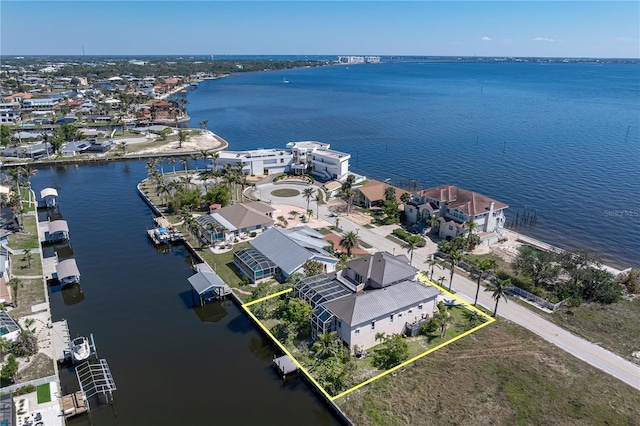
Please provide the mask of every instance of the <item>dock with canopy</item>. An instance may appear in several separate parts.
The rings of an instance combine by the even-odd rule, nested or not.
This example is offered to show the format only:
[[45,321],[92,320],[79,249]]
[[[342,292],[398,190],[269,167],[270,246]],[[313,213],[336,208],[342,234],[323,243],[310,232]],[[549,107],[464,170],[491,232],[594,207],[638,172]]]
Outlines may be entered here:
[[218,299],[231,293],[231,288],[206,264],[203,263],[195,265],[196,273],[187,279],[188,280],[193,290],[198,294],[199,298],[200,306],[210,301]]

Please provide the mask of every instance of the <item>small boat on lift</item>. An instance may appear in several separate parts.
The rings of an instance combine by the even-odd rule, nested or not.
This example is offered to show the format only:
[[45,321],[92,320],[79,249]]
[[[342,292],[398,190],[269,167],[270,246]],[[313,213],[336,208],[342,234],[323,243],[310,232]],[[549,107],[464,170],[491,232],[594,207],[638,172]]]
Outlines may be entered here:
[[71,346],[71,351],[74,361],[78,362],[86,360],[91,354],[91,348],[88,339],[82,336],[79,336],[72,341]]

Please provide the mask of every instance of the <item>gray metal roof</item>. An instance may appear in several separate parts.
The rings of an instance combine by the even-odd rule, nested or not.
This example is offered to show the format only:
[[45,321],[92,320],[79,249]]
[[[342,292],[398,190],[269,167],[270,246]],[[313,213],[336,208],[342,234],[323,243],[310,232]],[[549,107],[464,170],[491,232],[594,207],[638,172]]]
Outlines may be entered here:
[[64,278],[80,276],[80,273],[77,267],[75,259],[68,259],[62,261],[57,264],[56,269],[57,275],[60,280],[64,279]]
[[351,327],[367,323],[377,318],[403,310],[435,298],[440,292],[433,287],[421,285],[413,281],[405,281],[380,289],[376,289],[355,294],[326,302],[322,306]]
[[277,228],[270,228],[257,237],[251,242],[252,246],[258,250],[266,257],[276,264],[281,270],[287,274],[291,274],[301,267],[304,262],[309,259],[314,258],[327,262],[337,262],[337,259],[333,258],[322,247],[327,245],[326,241],[320,240],[322,245],[310,244],[305,247],[304,240],[307,238],[303,235],[297,235],[292,232],[285,232]]
[[224,288],[227,284],[214,272],[201,271],[195,274],[188,278],[189,282],[193,288],[198,294],[202,294],[214,288]]
[[363,277],[367,278],[366,284],[370,287],[377,288],[388,286],[394,283],[406,280],[412,280],[416,275],[418,271],[407,263],[409,261],[402,255],[394,256],[385,252],[378,252],[371,256],[353,260],[348,262],[345,268],[347,272],[352,271]]
[[49,222],[49,233],[51,234],[59,232],[69,232],[68,223],[64,220],[56,220]]

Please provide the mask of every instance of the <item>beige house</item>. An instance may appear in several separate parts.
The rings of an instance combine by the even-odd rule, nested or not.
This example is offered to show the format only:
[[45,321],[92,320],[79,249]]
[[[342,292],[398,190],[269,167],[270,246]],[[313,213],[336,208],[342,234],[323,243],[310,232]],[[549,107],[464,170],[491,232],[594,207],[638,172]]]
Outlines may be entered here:
[[471,221],[476,224],[476,230],[481,237],[486,239],[499,234],[505,222],[504,209],[509,208],[507,204],[478,193],[451,185],[444,185],[423,190],[414,195],[412,201],[405,206],[405,212],[407,223],[417,223],[424,222],[436,214],[439,218],[439,238],[454,238],[468,232],[467,222]]
[[401,195],[408,191],[395,187],[387,183],[371,179],[366,181],[364,185],[353,188],[354,192],[355,202],[358,204],[364,205],[364,207],[369,208],[376,203],[381,203],[385,201],[385,191],[390,187],[395,188],[395,199],[397,204],[401,204]]

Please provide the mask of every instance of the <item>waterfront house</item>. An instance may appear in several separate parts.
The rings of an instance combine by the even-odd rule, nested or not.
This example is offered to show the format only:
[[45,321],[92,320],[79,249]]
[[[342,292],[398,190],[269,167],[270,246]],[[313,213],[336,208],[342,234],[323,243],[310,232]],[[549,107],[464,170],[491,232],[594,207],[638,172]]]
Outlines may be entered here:
[[302,266],[308,260],[313,260],[321,263],[325,272],[334,272],[338,260],[325,250],[328,244],[320,233],[305,225],[289,229],[283,229],[272,227],[251,241],[251,247],[234,252],[234,264],[254,283],[261,280],[274,277],[280,281],[285,281],[294,273],[302,272]]
[[407,191],[394,187],[388,183],[371,179],[366,181],[364,185],[353,188],[354,192],[354,203],[362,205],[366,208],[370,208],[375,205],[381,205],[386,199],[386,192],[388,188],[394,188],[395,192],[395,202],[400,205],[401,201],[401,195]]
[[340,180],[346,178],[349,172],[349,163],[350,155],[330,149],[330,144],[310,141],[292,142],[287,144],[286,149],[260,149],[244,151],[220,151],[219,156],[215,161],[210,160],[207,168],[221,170],[228,164],[235,168],[240,166],[244,174],[257,175],[264,175],[287,172],[298,173],[310,173],[322,180]]
[[330,274],[323,274],[303,279],[293,287],[296,295],[311,305],[313,309],[311,323],[312,335],[314,339],[324,333],[335,332],[351,351],[357,345],[359,349],[365,350],[379,343],[375,337],[380,333],[389,335],[398,334],[406,334],[428,320],[436,309],[436,301],[439,291],[433,287],[418,282],[416,278],[418,270],[409,265],[405,255],[394,256],[388,253],[377,253],[373,255],[350,261],[343,270]]
[[152,102],[151,107],[151,115],[154,120],[163,121],[176,119],[179,115],[179,110],[176,102],[170,102],[163,100]]
[[86,142],[69,142],[64,144],[60,151],[60,152],[63,157],[72,157],[83,154],[89,149],[91,144]]
[[454,238],[468,232],[466,222],[471,221],[477,225],[476,229],[483,242],[491,243],[497,240],[501,234],[501,230],[505,222],[504,209],[509,208],[507,204],[475,192],[451,185],[444,185],[423,190],[414,195],[413,199],[404,207],[407,223],[418,223],[423,222],[433,215],[439,215],[439,238]]
[[199,224],[201,238],[210,245],[219,241],[224,243],[230,242],[244,234],[261,230],[264,228],[271,228],[274,222],[272,216],[276,210],[265,203],[259,202],[253,202],[249,203],[233,204],[216,210],[212,213],[202,215],[197,217],[195,221]]
[[0,103],[0,124],[12,124],[19,121],[20,113],[19,111],[20,105],[18,102],[10,102],[6,103]]
[[[0,283],[6,285],[11,278],[11,264],[10,257],[6,248],[2,247],[0,250]],[[4,295],[0,294],[0,298],[5,298]],[[7,240],[5,235],[4,239]],[[5,232],[7,230],[1,230]],[[6,241],[4,243],[6,245]]]

